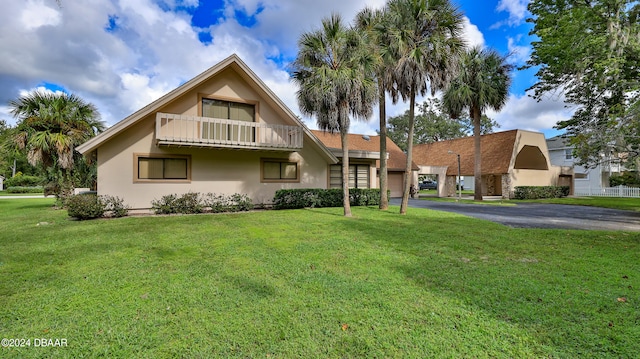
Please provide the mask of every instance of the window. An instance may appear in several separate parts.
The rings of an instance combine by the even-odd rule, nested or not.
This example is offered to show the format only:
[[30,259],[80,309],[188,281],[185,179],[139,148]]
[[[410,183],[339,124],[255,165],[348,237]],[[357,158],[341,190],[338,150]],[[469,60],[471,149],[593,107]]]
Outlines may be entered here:
[[589,173],[575,172],[574,174],[574,178],[577,180],[585,180],[589,179],[588,174]]
[[565,160],[572,160],[573,158],[573,150],[571,149],[565,149]]
[[299,165],[297,162],[293,162],[286,159],[261,159],[261,182],[300,182],[299,173]]
[[190,156],[167,155],[167,156],[136,154],[134,156],[134,163],[135,181],[190,181]]
[[[370,169],[369,165],[361,164],[357,164],[353,165],[349,165],[349,188],[370,188]],[[341,163],[336,165],[330,165],[330,188],[342,188],[342,167]]]
[[[255,105],[253,104],[235,102],[206,98],[202,98],[202,117],[206,117],[220,119],[225,119],[237,121],[251,122],[255,122]],[[255,137],[254,128],[240,124],[233,124],[210,122],[202,122],[202,139],[233,140],[247,142],[253,142]]]

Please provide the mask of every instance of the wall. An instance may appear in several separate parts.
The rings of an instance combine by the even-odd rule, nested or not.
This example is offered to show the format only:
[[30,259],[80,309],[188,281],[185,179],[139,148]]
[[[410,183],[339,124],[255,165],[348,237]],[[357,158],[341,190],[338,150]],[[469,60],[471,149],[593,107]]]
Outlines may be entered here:
[[[309,138],[305,136],[303,150],[298,152],[237,150],[209,148],[155,146],[155,114],[148,116],[105,143],[97,150],[98,164],[98,193],[102,195],[111,195],[123,198],[126,204],[134,208],[150,208],[152,200],[157,199],[167,194],[193,192],[228,194],[237,193],[248,194],[255,203],[270,203],[277,189],[286,188],[327,188],[328,163],[320,154]],[[160,112],[194,115],[198,115],[199,96],[203,94],[230,99],[241,99],[259,102],[259,122],[292,124],[282,112],[269,106],[272,100],[262,98],[233,71],[225,70],[214,79],[158,110]],[[134,153],[186,155],[191,155],[191,183],[134,183]],[[287,158],[300,163],[300,183],[261,183],[260,158]]]

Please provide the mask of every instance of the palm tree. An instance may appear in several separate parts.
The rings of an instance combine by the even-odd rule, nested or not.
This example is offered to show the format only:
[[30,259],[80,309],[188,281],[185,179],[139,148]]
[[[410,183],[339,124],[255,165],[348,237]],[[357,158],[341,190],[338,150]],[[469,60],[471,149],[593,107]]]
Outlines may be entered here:
[[478,201],[482,200],[481,144],[481,120],[483,113],[488,107],[498,111],[503,107],[508,97],[508,91],[511,81],[510,73],[514,66],[506,63],[506,59],[494,50],[483,49],[479,47],[474,47],[466,52],[460,59],[460,67],[458,76],[450,83],[443,96],[444,106],[454,118],[460,115],[463,111],[468,110],[473,123],[475,157],[474,162],[474,176],[475,188],[474,199]]
[[378,91],[379,119],[380,151],[380,171],[379,175],[380,185],[380,202],[379,207],[382,211],[388,209],[388,186],[387,153],[386,144],[387,138],[386,115],[386,93],[393,90],[393,83],[391,77],[393,65],[394,57],[392,53],[393,47],[389,46],[391,41],[390,36],[390,30],[384,9],[373,9],[367,6],[356,15],[356,26],[359,31],[366,36],[368,46],[371,52],[376,58],[376,69],[375,74]]
[[34,91],[9,102],[10,113],[18,120],[14,141],[19,149],[26,151],[29,163],[33,166],[41,165],[46,169],[56,173],[59,171],[63,174],[61,180],[68,180],[77,158],[74,154],[74,148],[102,131],[105,127],[95,106],[72,94]]
[[348,134],[350,123],[350,115],[358,119],[365,119],[370,116],[376,99],[375,84],[373,79],[374,57],[368,52],[363,40],[358,32],[343,25],[340,15],[333,14],[330,18],[322,19],[322,29],[303,34],[299,41],[299,52],[293,64],[293,79],[298,85],[297,97],[300,109],[305,115],[316,116],[318,126],[321,130],[340,133],[342,146],[342,176],[344,215],[351,216],[349,196],[349,173]]
[[451,4],[449,0],[390,0],[387,5],[392,23],[392,29],[395,34],[392,46],[397,46],[396,52],[398,57],[393,73],[394,83],[404,102],[409,100],[409,124],[407,140],[407,160],[403,196],[400,210],[400,214],[406,214],[411,184],[412,157],[415,117],[415,101],[417,95],[425,96],[429,87],[433,95],[438,90],[443,89],[455,72],[458,56],[464,47],[464,43],[461,37],[463,16],[461,12]]

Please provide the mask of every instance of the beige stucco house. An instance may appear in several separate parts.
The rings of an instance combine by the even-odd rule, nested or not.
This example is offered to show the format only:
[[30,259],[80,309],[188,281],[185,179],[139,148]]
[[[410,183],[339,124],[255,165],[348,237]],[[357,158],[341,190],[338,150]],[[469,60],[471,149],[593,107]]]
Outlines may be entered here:
[[[511,130],[481,136],[481,144],[482,196],[499,196],[512,199],[515,187],[520,186],[547,186],[552,185],[573,187],[573,172],[571,168],[551,165],[546,141],[542,133],[522,130]],[[438,175],[438,196],[452,196],[455,192],[458,166],[456,153],[460,155],[460,176],[474,176],[474,137],[467,137],[458,139],[425,144],[415,145],[413,151],[413,159],[420,169],[414,177],[414,183],[417,183],[417,174],[433,174]]]
[[237,193],[248,194],[255,203],[271,203],[276,190],[286,188],[329,188],[331,165],[338,164],[338,159],[256,75],[238,56],[233,55],[141,109],[77,148],[84,156],[96,154],[98,171],[97,194],[119,196],[132,208],[150,208],[151,201],[168,194],[192,192],[228,194]]
[[[369,188],[379,188],[380,156],[380,136],[372,135],[348,134],[350,176],[353,180],[349,187],[356,187],[368,184]],[[391,197],[401,197],[403,192],[404,177],[406,165],[406,154],[387,136],[386,146],[387,154],[388,187]],[[317,138],[341,161],[342,157],[340,134],[313,130]],[[337,176],[341,175],[341,163],[330,166],[331,177],[330,186],[339,187],[342,181]],[[413,163],[413,170],[417,172],[418,166]]]

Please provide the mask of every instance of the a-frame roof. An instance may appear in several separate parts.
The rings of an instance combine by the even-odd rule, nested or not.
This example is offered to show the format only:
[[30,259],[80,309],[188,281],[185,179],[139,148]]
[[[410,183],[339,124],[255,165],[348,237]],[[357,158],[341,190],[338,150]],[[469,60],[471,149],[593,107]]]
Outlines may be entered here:
[[[451,151],[460,155],[461,165],[461,175],[466,176],[473,176],[475,156],[474,151],[474,136],[450,140],[425,144],[414,145],[413,152],[413,158],[414,162],[421,166],[448,166],[447,175],[457,175],[457,156],[448,152]],[[514,151],[518,130],[511,130],[481,136],[481,170],[482,174],[504,174],[508,173]]]
[[235,53],[173,90],[127,117],[97,136],[89,140],[76,148],[81,154],[86,154],[97,149],[100,145],[124,131],[151,114],[209,80],[226,69],[232,68],[249,84],[265,98],[270,99],[273,105],[283,112],[291,123],[302,127],[306,138],[312,142],[329,162],[336,163],[337,159],[314,135],[290,109],[265,84]]

